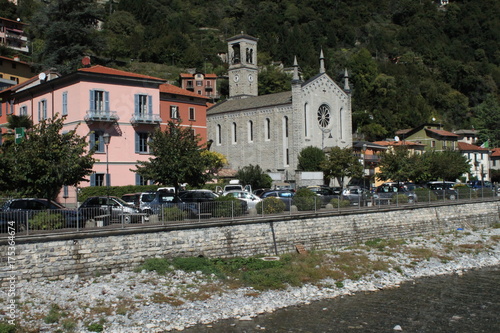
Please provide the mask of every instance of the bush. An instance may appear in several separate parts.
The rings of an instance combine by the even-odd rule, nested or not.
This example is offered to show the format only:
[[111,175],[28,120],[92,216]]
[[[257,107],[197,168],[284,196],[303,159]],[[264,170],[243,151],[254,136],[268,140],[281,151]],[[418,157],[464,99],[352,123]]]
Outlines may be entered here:
[[417,195],[419,201],[422,202],[437,201],[438,199],[437,195],[433,192],[426,188],[419,188],[414,191]]
[[[156,191],[158,187],[162,187],[159,185],[129,185],[125,186],[109,186],[109,195],[119,197],[121,198],[124,194],[141,192],[152,191]],[[80,189],[78,196],[78,201],[82,202],[89,197],[96,196],[106,196],[108,193],[108,188],[104,186],[89,186]]]
[[394,196],[393,196],[391,200],[392,205],[393,204],[400,203],[408,203],[409,201],[409,197],[407,195],[403,194],[398,194]]
[[170,268],[171,264],[171,263],[168,259],[162,258],[150,258],[145,260],[145,261],[142,265],[138,267],[138,271],[144,270],[151,271],[155,271],[159,274],[163,275],[171,270]]
[[268,197],[263,200],[256,205],[257,212],[261,215],[264,209],[264,214],[269,214],[280,213],[284,212],[284,211],[286,207],[285,203],[279,199],[275,197]]
[[184,220],[187,216],[188,214],[187,212],[182,210],[175,206],[176,207],[165,207],[163,210],[163,219],[167,221],[180,221]]
[[29,225],[32,230],[48,230],[61,229],[64,225],[64,219],[62,214],[48,211],[42,211],[29,219]]
[[317,203],[317,197],[315,193],[310,190],[306,188],[302,188],[298,190],[297,191],[293,198],[293,203],[297,208],[300,211],[306,211],[315,210]]
[[350,205],[350,201],[345,199],[333,198],[332,200],[331,198],[330,204],[335,208],[341,207],[339,208],[349,207]]
[[211,216],[218,217],[223,217],[240,216],[245,213],[243,209],[242,203],[239,199],[229,196],[220,196],[214,200],[214,209]]
[[0,333],[15,333],[16,331],[16,327],[15,325],[11,325],[4,322],[0,322]]

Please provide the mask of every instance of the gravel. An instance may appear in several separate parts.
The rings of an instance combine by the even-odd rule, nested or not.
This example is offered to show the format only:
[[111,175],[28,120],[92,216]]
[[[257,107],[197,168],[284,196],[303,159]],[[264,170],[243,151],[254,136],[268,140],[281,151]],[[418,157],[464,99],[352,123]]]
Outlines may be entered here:
[[[343,285],[332,279],[327,279],[313,285],[309,284],[284,290],[259,291],[249,288],[231,289],[213,276],[208,277],[199,272],[176,271],[162,275],[145,271],[140,272],[126,271],[84,279],[78,276],[56,281],[34,281],[17,283],[20,325],[27,331],[52,332],[59,330],[63,332],[88,332],[102,328],[104,332],[160,332],[180,330],[198,324],[207,324],[221,319],[234,318],[241,320],[250,320],[255,316],[289,306],[309,303],[316,300],[351,294],[362,291],[373,291],[396,287],[403,282],[419,278],[447,274],[462,274],[468,270],[498,265],[500,260],[500,228],[476,230],[458,230],[448,234],[431,237],[417,237],[406,241],[406,246],[431,250],[442,255],[441,260],[434,257],[416,262],[414,257],[403,253],[384,254],[379,251],[365,252],[370,258],[388,261],[392,268],[388,271],[378,271],[356,280],[342,280]],[[7,299],[6,291],[1,290],[0,298]],[[0,314],[2,320],[6,319],[4,314]],[[349,249],[335,249],[340,252]]]

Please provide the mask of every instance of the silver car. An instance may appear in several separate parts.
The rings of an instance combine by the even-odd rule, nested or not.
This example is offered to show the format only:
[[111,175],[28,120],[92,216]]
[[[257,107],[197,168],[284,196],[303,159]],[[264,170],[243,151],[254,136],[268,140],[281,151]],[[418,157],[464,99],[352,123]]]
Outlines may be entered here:
[[236,191],[228,191],[223,193],[223,196],[231,196],[247,202],[247,204],[248,210],[254,208],[262,199],[256,195],[246,191],[240,191],[234,190]]

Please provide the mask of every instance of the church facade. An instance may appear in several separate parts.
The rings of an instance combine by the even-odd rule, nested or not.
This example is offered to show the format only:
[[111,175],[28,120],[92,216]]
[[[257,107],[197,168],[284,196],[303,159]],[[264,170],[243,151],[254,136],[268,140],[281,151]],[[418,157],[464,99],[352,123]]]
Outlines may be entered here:
[[229,163],[229,168],[236,170],[247,165],[259,165],[264,171],[281,175],[281,180],[295,181],[299,154],[304,147],[313,146],[326,150],[331,147],[352,147],[352,131],[351,98],[347,74],[343,89],[326,74],[322,51],[320,57],[320,69],[318,74],[304,82],[299,77],[297,60],[295,59],[291,91],[258,96],[257,38],[242,34],[228,39],[230,94],[230,98],[209,108],[207,112],[207,125],[208,139],[213,141],[211,149],[225,155]]

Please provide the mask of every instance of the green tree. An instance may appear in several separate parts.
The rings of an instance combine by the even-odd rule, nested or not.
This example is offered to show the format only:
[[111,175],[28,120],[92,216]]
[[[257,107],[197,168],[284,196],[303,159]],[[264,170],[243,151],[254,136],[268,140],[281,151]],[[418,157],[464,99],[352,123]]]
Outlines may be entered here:
[[272,65],[270,65],[265,67],[265,70],[260,71],[259,76],[258,85],[259,95],[271,94],[285,91],[289,91],[291,88],[291,76],[287,74],[277,67]]
[[321,171],[321,165],[325,160],[325,154],[321,148],[312,146],[308,146],[301,150],[298,157],[298,169],[304,171]]
[[106,42],[105,54],[114,59],[128,57],[136,58],[143,46],[144,32],[144,27],[140,24],[139,24],[131,13],[124,11],[116,11],[108,17],[108,19],[104,25]]
[[413,180],[415,169],[415,161],[418,157],[416,155],[412,155],[406,147],[402,146],[397,146],[392,150],[388,150],[381,153],[379,165],[379,172],[375,175],[379,180],[386,181],[393,180],[391,181],[404,182]]
[[16,191],[18,195],[30,197],[37,197],[49,199],[55,199],[63,185],[74,186],[83,181],[88,181],[84,178],[92,173],[92,168],[95,160],[92,156],[94,151],[87,151],[88,144],[85,138],[76,134],[76,128],[68,132],[61,133],[63,126],[63,119],[56,116],[51,119],[43,120],[26,133],[25,139],[19,144],[3,146],[2,155],[2,171],[0,181],[6,190]]
[[41,64],[43,69],[56,68],[60,73],[65,74],[77,70],[81,66],[81,59],[86,55],[98,54],[101,48],[104,44],[97,29],[98,19],[100,16],[99,9],[94,0],[52,0],[40,11],[33,18],[32,36],[34,41],[38,38],[44,40],[43,46],[34,57]]
[[259,165],[251,165],[245,166],[238,170],[235,177],[240,180],[243,184],[247,185],[251,185],[253,189],[263,188],[267,188],[271,187],[272,182],[272,178],[266,173],[262,169]]
[[458,151],[446,150],[441,152],[430,151],[425,153],[429,170],[431,177],[429,180],[433,180],[456,181],[462,175],[470,172],[470,164],[467,158]]
[[169,121],[165,130],[158,129],[152,133],[151,138],[149,142],[150,152],[153,156],[147,161],[137,161],[136,170],[131,169],[146,179],[153,180],[158,184],[165,185],[172,185],[178,190],[181,184],[186,183],[194,187],[198,187],[203,185],[214,176],[214,171],[217,167],[214,168],[214,162],[213,155],[204,153],[205,148],[200,146],[200,136],[194,136],[191,127],[182,126],[180,122],[175,122]]
[[321,165],[325,178],[328,179],[336,178],[342,188],[344,184],[344,180],[346,177],[355,178],[359,178],[363,177],[363,167],[358,158],[354,155],[351,148],[347,148],[333,147],[327,154],[326,160]]
[[490,147],[500,147],[500,104],[497,98],[493,95],[489,95],[485,101],[475,108],[476,114],[476,120],[475,118],[476,127],[479,131],[478,135],[481,142],[485,142],[489,141]]

